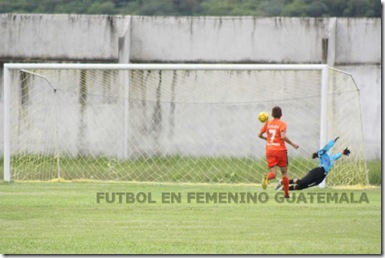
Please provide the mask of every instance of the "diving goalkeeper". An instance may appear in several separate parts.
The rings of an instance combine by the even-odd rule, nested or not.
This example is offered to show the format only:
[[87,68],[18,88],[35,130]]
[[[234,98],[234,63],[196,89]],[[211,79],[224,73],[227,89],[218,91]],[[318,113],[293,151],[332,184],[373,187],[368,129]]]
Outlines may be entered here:
[[[318,185],[324,180],[328,173],[331,169],[335,161],[343,155],[349,156],[350,151],[347,147],[341,152],[333,155],[328,151],[332,148],[339,137],[337,137],[333,140],[330,140],[325,147],[316,152],[312,154],[312,159],[319,158],[320,160],[319,166],[311,170],[301,179],[295,178],[289,180],[289,190],[300,190]],[[282,190],[282,180],[279,180],[276,184],[274,188],[276,190]]]

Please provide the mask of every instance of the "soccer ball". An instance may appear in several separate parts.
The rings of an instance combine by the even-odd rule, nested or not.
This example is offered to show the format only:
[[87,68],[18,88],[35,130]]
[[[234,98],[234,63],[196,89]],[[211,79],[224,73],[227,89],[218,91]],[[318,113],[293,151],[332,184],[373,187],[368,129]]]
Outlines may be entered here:
[[269,117],[268,113],[264,112],[260,112],[258,116],[258,119],[261,120],[259,121],[263,123],[267,121]]

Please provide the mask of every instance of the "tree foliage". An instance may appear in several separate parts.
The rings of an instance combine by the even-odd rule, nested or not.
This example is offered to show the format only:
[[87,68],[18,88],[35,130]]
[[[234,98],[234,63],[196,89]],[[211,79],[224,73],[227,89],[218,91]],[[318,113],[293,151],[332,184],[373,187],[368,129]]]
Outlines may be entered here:
[[381,17],[382,8],[380,0],[11,0],[0,0],[0,13],[64,13],[87,14],[105,14],[112,15],[116,14],[125,15],[172,16],[246,16],[269,17],[276,16],[299,17]]

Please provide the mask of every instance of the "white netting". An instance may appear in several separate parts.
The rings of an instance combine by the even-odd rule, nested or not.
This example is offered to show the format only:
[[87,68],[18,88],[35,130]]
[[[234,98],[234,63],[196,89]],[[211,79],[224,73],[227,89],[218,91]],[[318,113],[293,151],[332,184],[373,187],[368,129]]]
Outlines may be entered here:
[[[265,142],[257,137],[261,124],[257,119],[258,112],[265,111],[270,114],[272,106],[279,105],[283,111],[282,119],[288,123],[288,137],[301,146],[297,151],[289,147],[289,177],[300,177],[317,165],[317,161],[311,159],[311,154],[320,147],[321,70],[255,70],[239,71],[217,70],[19,70],[11,72],[11,176],[13,180],[47,180],[60,177],[67,179],[126,180],[168,182],[214,182],[253,183],[258,182],[267,170],[264,153]],[[328,184],[365,183],[366,177],[358,91],[351,76],[334,70],[329,70],[328,120],[328,136],[332,139],[336,136],[342,137],[332,151],[340,151],[345,147],[350,147],[353,155],[338,162],[328,178]]]

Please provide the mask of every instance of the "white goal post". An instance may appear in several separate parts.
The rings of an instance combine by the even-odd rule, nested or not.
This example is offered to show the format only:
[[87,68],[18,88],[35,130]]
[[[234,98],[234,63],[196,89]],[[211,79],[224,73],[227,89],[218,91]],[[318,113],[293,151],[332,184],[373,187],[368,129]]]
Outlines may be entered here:
[[351,156],[339,159],[327,179],[328,185],[349,184],[368,184],[368,179],[364,151],[359,92],[351,75],[324,65],[254,64],[71,64],[45,63],[31,64],[16,63],[4,65],[4,181],[19,180],[50,180],[56,178],[75,180],[108,180],[165,182],[258,183],[267,169],[264,154],[264,142],[256,136],[262,124],[257,120],[258,112],[265,111],[269,113],[275,104],[283,108],[283,120],[288,122],[288,137],[300,145],[299,150],[289,149],[289,177],[300,177],[317,165],[317,161],[311,159],[311,154],[336,137],[341,137],[331,152],[338,152],[348,146],[352,152]]

